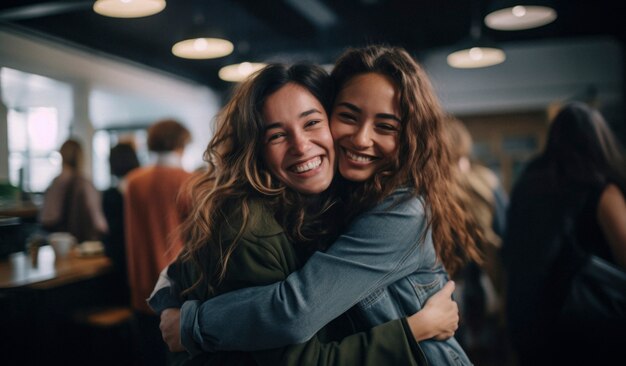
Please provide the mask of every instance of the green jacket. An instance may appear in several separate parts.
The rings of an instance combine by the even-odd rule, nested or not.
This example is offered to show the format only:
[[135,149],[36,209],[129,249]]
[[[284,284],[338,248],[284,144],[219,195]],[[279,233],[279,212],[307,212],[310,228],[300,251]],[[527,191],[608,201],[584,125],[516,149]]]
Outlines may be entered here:
[[[185,362],[189,364],[220,365],[266,365],[270,366],[287,365],[349,366],[412,365],[423,365],[421,353],[404,319],[395,320],[358,333],[361,327],[347,312],[325,326],[311,339],[305,343],[257,352],[231,352],[205,353]],[[291,243],[269,210],[259,202],[252,202],[249,222],[237,246],[229,260],[225,278],[214,296],[230,291],[242,288],[269,284],[283,280],[292,272],[300,268],[307,258],[304,250],[300,250]],[[230,223],[221,227],[221,235],[224,241],[232,240],[237,233],[241,220],[236,212],[226,221]],[[196,276],[190,265],[183,265],[181,282],[182,288],[187,288]],[[206,300],[210,298],[204,289],[198,289],[186,299]]]

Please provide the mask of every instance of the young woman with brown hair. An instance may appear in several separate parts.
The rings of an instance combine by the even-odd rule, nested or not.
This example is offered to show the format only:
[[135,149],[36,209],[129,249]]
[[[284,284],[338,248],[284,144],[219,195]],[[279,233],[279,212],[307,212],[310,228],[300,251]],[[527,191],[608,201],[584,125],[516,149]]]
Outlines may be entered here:
[[[335,151],[326,113],[332,96],[328,77],[319,67],[296,65],[289,68],[279,65],[271,65],[240,86],[218,118],[218,129],[210,144],[205,157],[211,168],[198,179],[190,193],[195,203],[192,213],[182,228],[187,241],[184,253],[167,271],[177,292],[182,292],[184,298],[201,301],[240,288],[272,283],[282,280],[303,264],[313,251],[315,258],[334,238],[340,220],[335,210],[341,207],[328,189],[332,181],[335,167]],[[457,327],[458,317],[456,305],[451,299],[452,285],[448,285],[445,290],[434,295],[421,312],[407,318],[403,316],[371,329],[371,325],[341,311],[320,325],[314,337],[305,343],[262,352],[232,352],[200,353],[191,362],[226,363],[345,365],[418,364],[422,354],[414,339],[420,340],[432,337],[448,338]],[[178,306],[178,299],[170,295],[169,287],[172,283],[166,281],[166,289],[158,286],[149,302],[156,311]],[[402,255],[401,251],[394,251],[379,258],[391,268],[396,266],[395,256]],[[408,228],[417,235],[419,228]],[[341,249],[343,245],[335,244],[333,248]]]
[[[353,306],[351,312],[366,328],[419,311],[428,298],[448,281],[448,271],[454,273],[468,258],[480,262],[481,258],[475,244],[480,232],[452,194],[456,190],[443,134],[443,113],[425,73],[406,51],[396,48],[375,46],[347,51],[338,61],[332,74],[337,93],[330,123],[337,151],[339,172],[345,179],[340,190],[345,194],[350,224],[337,241],[324,252],[316,252],[299,271],[292,274],[284,281],[269,286],[246,289],[219,296],[201,305],[193,300],[184,304],[181,321],[183,342],[190,351],[199,344],[205,350],[251,350],[275,347],[307,340],[324,325]],[[451,336],[454,332],[444,335],[429,334],[419,345],[429,362],[437,364],[471,364],[463,350]],[[170,320],[162,318],[162,329],[167,331]]]

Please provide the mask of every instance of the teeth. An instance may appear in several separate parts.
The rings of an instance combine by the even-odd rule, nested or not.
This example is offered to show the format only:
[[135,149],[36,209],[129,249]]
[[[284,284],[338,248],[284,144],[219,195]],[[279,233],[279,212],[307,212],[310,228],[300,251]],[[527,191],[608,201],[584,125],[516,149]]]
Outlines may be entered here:
[[322,160],[319,156],[313,159],[312,159],[305,163],[295,166],[294,166],[293,170],[298,173],[302,173],[316,168],[321,165]]
[[347,157],[351,160],[353,160],[359,162],[369,162],[375,160],[375,158],[363,155],[359,155],[352,152],[348,150],[345,150],[346,154]]

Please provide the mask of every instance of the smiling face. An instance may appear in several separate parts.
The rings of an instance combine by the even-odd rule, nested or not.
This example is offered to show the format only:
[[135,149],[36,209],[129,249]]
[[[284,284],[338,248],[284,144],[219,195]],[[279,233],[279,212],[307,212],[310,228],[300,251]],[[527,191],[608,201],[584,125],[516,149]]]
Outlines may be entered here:
[[399,100],[399,92],[391,80],[385,76],[377,73],[365,73],[354,77],[347,82],[337,96],[333,110],[331,122],[331,129],[337,150],[338,168],[342,176],[348,180],[360,182],[368,180],[376,173],[396,158],[401,127]]
[[267,98],[263,107],[263,116],[265,125],[264,144],[264,159],[270,171],[281,181],[289,187],[301,193],[308,194],[320,193],[328,188],[333,178],[335,153],[327,115],[321,103],[306,88],[294,83],[289,83],[276,91]]

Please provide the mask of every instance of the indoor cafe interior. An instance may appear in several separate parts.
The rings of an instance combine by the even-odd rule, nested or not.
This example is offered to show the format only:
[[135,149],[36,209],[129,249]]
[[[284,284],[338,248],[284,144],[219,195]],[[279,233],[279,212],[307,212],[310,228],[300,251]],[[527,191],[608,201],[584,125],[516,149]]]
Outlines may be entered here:
[[[230,98],[234,89],[246,78],[269,63],[311,62],[331,72],[335,61],[347,48],[378,44],[403,47],[425,68],[445,112],[460,120],[471,136],[471,161],[488,168],[501,185],[503,195],[508,197],[527,164],[545,148],[551,121],[565,103],[577,101],[598,108],[622,144],[626,145],[625,43],[626,34],[620,2],[575,0],[534,1],[470,0],[411,1],[403,0],[208,0],[170,1],[160,0],[3,0],[0,4],[0,365],[76,364],[141,365],[128,286],[127,271],[117,271],[101,238],[85,239],[42,224],[42,209],[50,198],[45,194],[65,164],[60,147],[71,138],[82,144],[82,174],[99,195],[120,182],[110,166],[111,149],[121,143],[132,145],[140,167],[152,165],[156,159],[147,142],[149,126],[167,118],[182,123],[192,136],[180,160],[180,168],[190,173],[206,169],[203,154],[213,134],[215,117]],[[476,366],[518,365],[514,348],[508,343],[506,321],[500,318],[477,333],[456,334]],[[487,287],[487,310],[504,306],[497,293]]]

